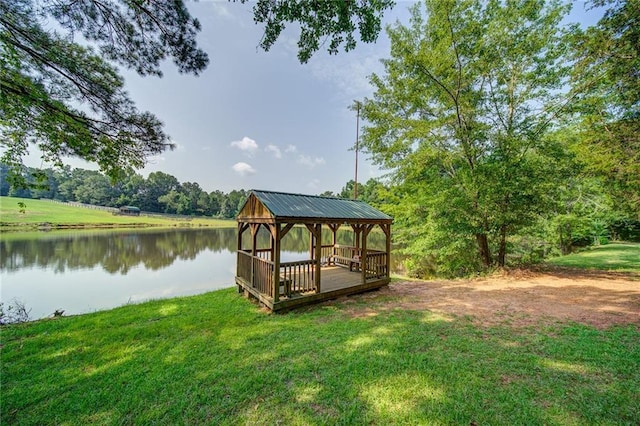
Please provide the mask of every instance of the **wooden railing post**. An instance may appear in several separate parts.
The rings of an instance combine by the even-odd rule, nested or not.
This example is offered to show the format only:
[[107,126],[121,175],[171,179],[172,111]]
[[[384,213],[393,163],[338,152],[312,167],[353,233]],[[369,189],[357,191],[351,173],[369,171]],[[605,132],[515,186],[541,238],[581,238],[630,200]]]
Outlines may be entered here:
[[273,260],[273,268],[274,268],[272,276],[273,278],[273,299],[274,303],[279,302],[280,278],[280,271],[281,249],[281,224],[276,224],[269,227],[271,232],[274,243],[274,252],[275,256]]
[[322,240],[322,224],[316,224],[315,229],[316,246],[315,247],[315,269],[316,273],[315,278],[315,283],[316,293],[321,293],[321,262]]

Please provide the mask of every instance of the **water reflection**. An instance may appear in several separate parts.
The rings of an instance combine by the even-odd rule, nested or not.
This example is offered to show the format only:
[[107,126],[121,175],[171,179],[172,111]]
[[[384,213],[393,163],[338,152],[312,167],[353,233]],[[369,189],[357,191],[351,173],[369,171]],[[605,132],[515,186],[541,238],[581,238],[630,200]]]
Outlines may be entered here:
[[[237,236],[236,229],[189,229],[185,230],[122,230],[66,231],[0,234],[0,256],[1,300],[6,303],[17,297],[32,308],[32,317],[37,318],[49,315],[56,309],[65,309],[68,315],[115,307],[130,302],[200,293],[234,285]],[[290,230],[282,241],[283,261],[289,261],[309,258],[310,235],[306,228],[297,227]],[[383,249],[385,244],[384,234],[373,232],[367,242],[371,248]],[[339,231],[338,240],[339,244],[351,244],[353,236],[350,231]],[[269,235],[262,228],[257,238],[259,247],[269,247]],[[323,243],[330,244],[331,234],[327,230],[323,235]],[[250,247],[249,233],[245,233],[244,247]]]

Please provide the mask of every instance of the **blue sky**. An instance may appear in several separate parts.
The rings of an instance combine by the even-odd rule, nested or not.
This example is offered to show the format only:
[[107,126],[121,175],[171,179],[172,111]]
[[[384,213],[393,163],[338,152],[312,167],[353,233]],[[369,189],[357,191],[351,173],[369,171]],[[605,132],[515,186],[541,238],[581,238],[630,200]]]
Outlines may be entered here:
[[[367,78],[371,73],[383,71],[379,61],[389,54],[389,42],[383,30],[375,44],[359,44],[354,51],[332,55],[320,50],[306,65],[299,64],[296,55],[297,30],[289,28],[268,53],[257,47],[262,35],[262,27],[254,24],[250,3],[246,4],[202,0],[188,3],[190,11],[203,24],[198,39],[199,45],[210,55],[210,65],[200,76],[180,75],[171,64],[165,64],[163,78],[148,77],[142,78],[131,72],[123,71],[129,93],[140,109],[152,112],[162,120],[177,148],[150,159],[149,163],[140,173],[146,177],[151,171],[162,171],[173,175],[181,182],[197,182],[205,190],[260,189],[315,194],[328,190],[338,192],[354,174],[354,153],[351,149],[356,140],[356,115],[347,107],[355,100],[372,94]],[[598,18],[595,12],[585,12],[583,3],[577,2],[569,21],[592,25]],[[385,18],[386,24],[397,20],[407,24],[409,1],[398,1],[395,7]],[[360,155],[358,180],[363,182],[382,173]],[[86,162],[70,161],[73,167],[94,168]],[[35,166],[47,166],[36,162]]]

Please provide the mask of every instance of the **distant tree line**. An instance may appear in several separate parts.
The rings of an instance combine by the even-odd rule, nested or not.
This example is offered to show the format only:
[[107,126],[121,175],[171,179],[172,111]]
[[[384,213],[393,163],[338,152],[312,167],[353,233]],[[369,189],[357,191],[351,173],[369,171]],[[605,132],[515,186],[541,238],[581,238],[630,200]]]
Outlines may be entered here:
[[[23,175],[29,184],[25,187],[12,183],[8,178],[9,169],[7,165],[0,163],[0,195],[36,199],[49,199],[67,202],[75,202],[108,207],[135,206],[146,212],[227,218],[235,218],[249,193],[242,189],[227,193],[217,190],[208,193],[195,182],[179,182],[177,178],[164,172],[153,172],[146,178],[133,172],[114,184],[103,172],[78,168],[71,169],[68,165],[61,169],[45,169],[25,168]],[[358,183],[358,199],[382,209],[387,202],[389,188],[376,179],[370,179],[364,184]],[[354,198],[355,181],[350,179],[339,192],[326,191],[319,195],[350,199]]]
[[102,172],[66,166],[61,169],[51,169],[39,170],[26,168],[24,175],[30,182],[26,188],[11,184],[7,178],[9,171],[8,165],[0,164],[0,195],[26,198],[59,200],[111,207],[118,207],[126,205],[135,206],[146,212],[227,218],[234,218],[246,197],[245,190],[234,190],[228,193],[217,190],[210,192],[203,190],[198,183],[190,182],[180,183],[176,177],[163,172],[152,172],[146,179],[139,174],[131,173],[115,184]]

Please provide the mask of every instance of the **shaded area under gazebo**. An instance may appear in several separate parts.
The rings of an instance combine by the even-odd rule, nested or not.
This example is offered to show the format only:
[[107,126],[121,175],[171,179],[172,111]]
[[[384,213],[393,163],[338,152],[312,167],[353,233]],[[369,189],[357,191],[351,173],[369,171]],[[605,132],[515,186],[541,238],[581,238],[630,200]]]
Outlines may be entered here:
[[[253,190],[237,216],[238,225],[237,270],[235,279],[239,291],[258,300],[272,311],[286,310],[312,303],[379,288],[389,283],[392,218],[361,201],[326,197]],[[292,262],[281,262],[281,240],[296,225],[306,227],[310,234],[309,259]],[[367,247],[368,236],[378,226],[385,235],[385,250],[374,250]],[[342,245],[337,243],[337,233],[341,226],[349,226],[354,235],[354,245]],[[258,232],[263,226],[270,235],[270,247],[258,247]],[[247,230],[251,233],[250,247],[243,247],[243,236]],[[323,232],[331,231],[331,243],[322,245]]]

